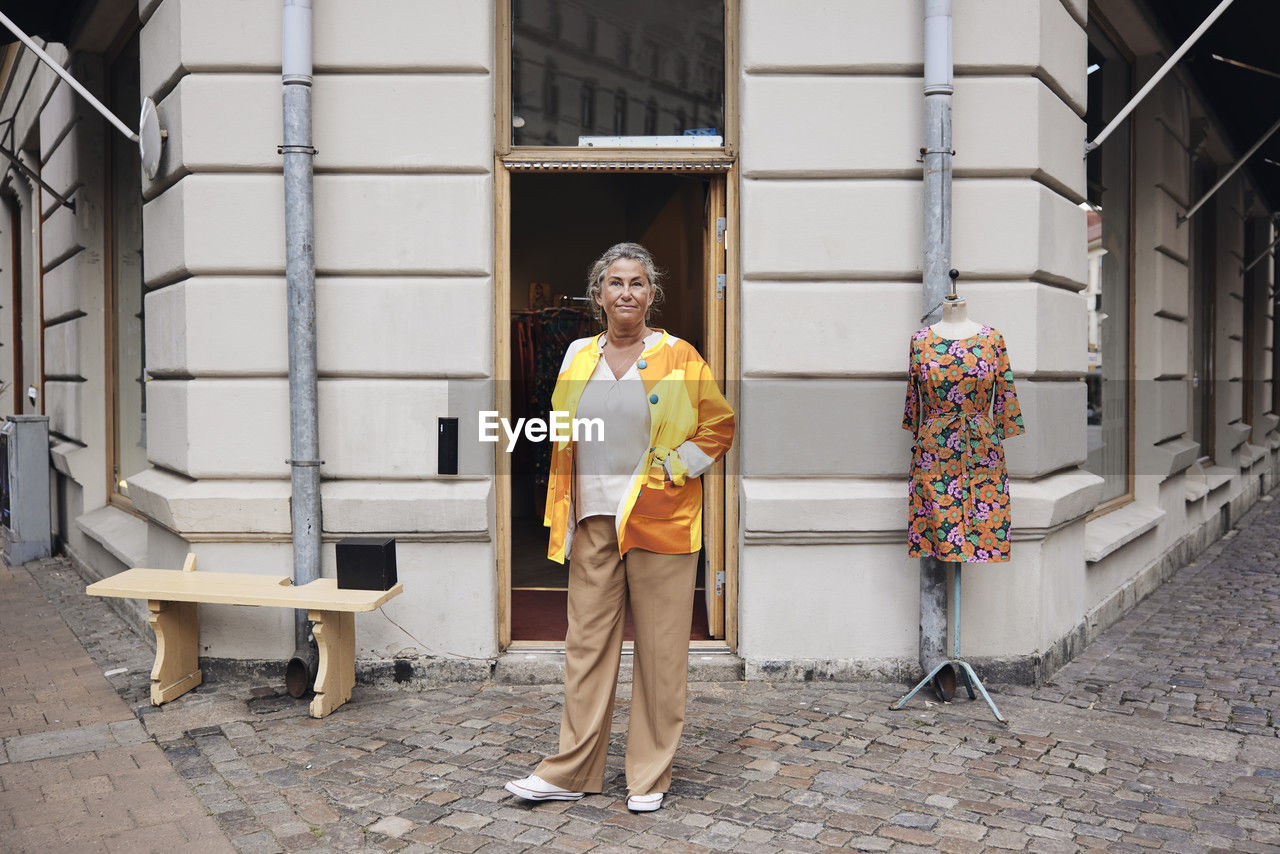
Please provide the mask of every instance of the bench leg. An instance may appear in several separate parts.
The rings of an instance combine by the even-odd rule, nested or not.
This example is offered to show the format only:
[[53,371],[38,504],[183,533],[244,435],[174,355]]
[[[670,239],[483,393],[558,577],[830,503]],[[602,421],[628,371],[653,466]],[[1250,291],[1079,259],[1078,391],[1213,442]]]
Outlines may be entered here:
[[173,700],[202,683],[202,674],[198,667],[198,623],[196,602],[172,602],[151,600],[147,603],[150,611],[149,620],[156,637],[156,656],[151,675],[151,704],[158,705]]
[[317,718],[324,717],[350,699],[354,684],[354,614],[350,612],[310,611],[308,616],[313,623],[313,633],[317,643],[319,656],[317,676],[314,688],[315,694],[310,706],[310,716]]

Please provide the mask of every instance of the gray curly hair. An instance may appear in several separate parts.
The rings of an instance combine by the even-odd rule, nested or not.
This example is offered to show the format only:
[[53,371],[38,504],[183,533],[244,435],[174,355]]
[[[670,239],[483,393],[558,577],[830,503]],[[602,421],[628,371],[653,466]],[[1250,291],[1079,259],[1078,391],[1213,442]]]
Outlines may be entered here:
[[606,324],[602,308],[595,299],[600,295],[604,277],[610,266],[617,261],[625,259],[633,260],[641,265],[654,293],[654,299],[648,311],[652,312],[658,308],[664,300],[665,296],[663,285],[664,271],[658,268],[650,252],[640,244],[624,242],[613,245],[602,254],[591,266],[588,274],[586,295],[594,318],[602,326]]

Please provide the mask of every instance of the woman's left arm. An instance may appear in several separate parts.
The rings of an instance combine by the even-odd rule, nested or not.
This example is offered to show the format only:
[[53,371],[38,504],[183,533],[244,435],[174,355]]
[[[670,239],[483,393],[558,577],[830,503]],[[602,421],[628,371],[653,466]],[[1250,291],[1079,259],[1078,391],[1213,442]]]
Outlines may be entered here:
[[698,411],[698,422],[695,434],[679,445],[675,450],[687,468],[689,477],[698,477],[728,451],[732,444],[736,422],[735,415],[717,385],[709,367],[704,360],[698,359],[696,371],[690,370],[685,380],[689,385],[688,390]]

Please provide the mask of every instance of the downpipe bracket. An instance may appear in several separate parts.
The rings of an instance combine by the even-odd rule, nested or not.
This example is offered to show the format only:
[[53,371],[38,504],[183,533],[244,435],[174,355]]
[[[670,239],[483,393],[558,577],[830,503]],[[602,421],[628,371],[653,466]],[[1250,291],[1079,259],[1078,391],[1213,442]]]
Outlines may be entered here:
[[923,147],[919,149],[920,157],[915,161],[922,164],[925,158],[930,155],[946,155],[955,156],[957,152],[953,149],[931,149]]

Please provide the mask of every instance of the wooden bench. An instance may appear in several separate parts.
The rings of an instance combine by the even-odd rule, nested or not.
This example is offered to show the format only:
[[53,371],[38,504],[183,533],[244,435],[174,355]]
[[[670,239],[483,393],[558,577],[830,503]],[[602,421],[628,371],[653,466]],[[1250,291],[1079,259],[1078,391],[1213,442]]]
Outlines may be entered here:
[[196,573],[196,555],[188,554],[182,571],[134,568],[89,585],[85,592],[94,596],[148,599],[149,621],[156,636],[156,656],[151,675],[151,703],[156,706],[174,699],[203,682],[198,663],[199,632],[196,603],[269,606],[308,610],[319,655],[314,698],[310,705],[311,717],[322,718],[350,699],[354,683],[355,642],[353,613],[371,611],[404,591],[401,583],[386,591],[339,589],[334,579],[323,578],[295,587],[288,576],[265,576],[242,573]]

